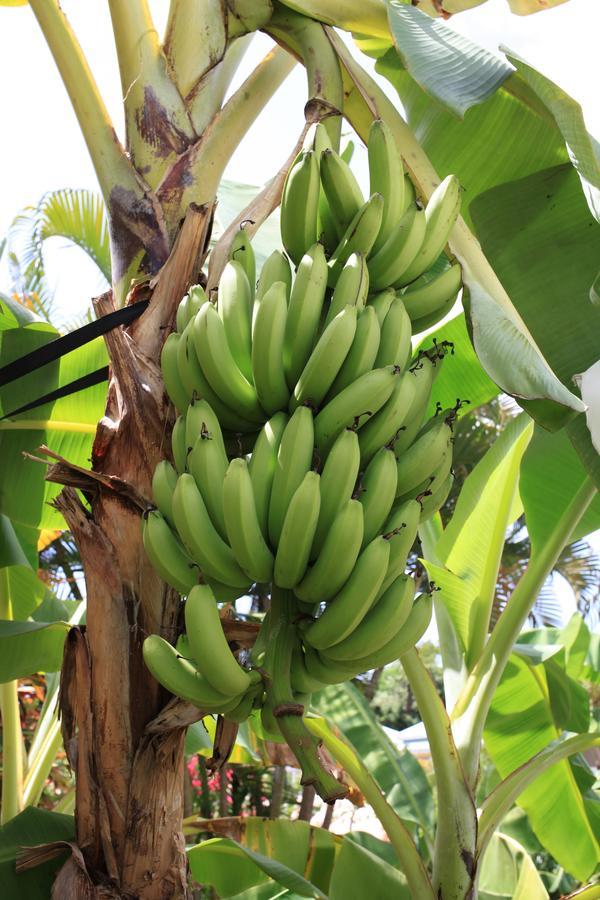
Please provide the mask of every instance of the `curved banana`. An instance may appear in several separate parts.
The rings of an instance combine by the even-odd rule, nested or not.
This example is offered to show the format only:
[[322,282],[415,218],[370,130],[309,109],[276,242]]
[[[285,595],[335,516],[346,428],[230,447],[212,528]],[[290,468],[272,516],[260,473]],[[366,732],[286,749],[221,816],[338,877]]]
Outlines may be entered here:
[[422,507],[421,511],[420,520],[422,522],[428,521],[445,503],[452,489],[454,480],[454,476],[451,471],[446,478],[437,489],[429,496],[423,497],[420,502]]
[[225,266],[219,281],[217,310],[222,321],[228,345],[238,367],[247,380],[251,383],[253,376],[251,355],[252,351],[252,295],[251,288],[247,275],[241,262],[230,260]]
[[404,178],[404,190],[403,207],[401,211],[401,215],[413,204],[416,202],[416,194],[415,187],[409,175],[405,173]]
[[416,389],[416,379],[412,372],[406,371],[396,381],[391,395],[381,409],[362,426],[358,435],[362,465],[367,465],[380,448],[388,445],[396,436],[408,417]]
[[256,281],[256,260],[250,237],[245,227],[241,226],[235,234],[230,246],[229,255],[229,259],[240,262],[246,274],[250,288],[252,301],[254,297]]
[[169,398],[179,412],[184,413],[187,407],[188,401],[188,396],[180,378],[177,362],[177,353],[181,337],[178,333],[173,332],[167,338],[162,347],[160,361],[162,374],[166,392]]
[[292,284],[292,274],[289,260],[285,254],[280,251],[273,251],[265,261],[261,269],[256,288],[255,301],[253,311],[253,324],[261,300],[272,285],[281,280],[286,286],[288,296],[289,296]]
[[393,391],[398,374],[393,367],[372,370],[359,377],[355,382],[344,389],[323,407],[316,417],[314,426],[315,438],[315,445],[322,459],[326,456],[333,442],[344,428],[359,427],[383,406]]
[[403,301],[400,297],[396,297],[391,304],[381,327],[381,334],[379,348],[375,362],[375,367],[383,367],[389,365],[397,365],[404,371],[411,357],[412,322],[405,309]]
[[454,263],[440,274],[432,277],[427,273],[423,275],[404,290],[401,295],[407,312],[413,322],[419,321],[427,317],[439,314],[441,310],[447,311],[454,302],[462,285],[462,270],[459,263]]
[[298,267],[291,291],[287,315],[283,355],[283,363],[286,377],[290,390],[294,388],[309,358],[314,346],[326,292],[328,272],[327,263],[322,245],[317,243],[303,256]]
[[303,151],[289,170],[284,187],[281,204],[281,236],[283,244],[292,261],[297,265],[308,248],[314,244],[317,238],[317,223],[320,187],[319,165],[315,151]]
[[328,264],[329,270],[328,285],[334,288],[345,264],[353,253],[361,253],[368,257],[370,251],[375,241],[380,228],[383,211],[383,197],[379,194],[373,194],[355,215],[331,257]]
[[365,306],[358,314],[355,336],[349,351],[327,395],[327,400],[339,393],[355,381],[361,376],[373,368],[379,347],[381,331],[375,310],[372,306]]
[[[319,197],[317,232],[318,239],[324,246],[328,254],[332,252],[338,242],[338,235],[334,218],[325,193],[321,178]],[[325,125],[319,122],[315,127],[312,137],[312,148],[316,152],[320,168],[322,151],[334,148]]]
[[263,537],[268,541],[268,528],[269,506],[273,481],[277,463],[277,456],[283,433],[288,421],[287,414],[279,412],[265,423],[255,443],[248,466],[254,494],[256,510]]
[[173,427],[171,438],[171,444],[174,463],[178,473],[181,474],[187,470],[187,457],[189,449],[186,440],[186,417],[182,415],[177,418]]
[[382,327],[386,316],[392,304],[396,298],[396,291],[392,288],[388,288],[374,295],[368,302],[368,305],[375,310],[380,328]]
[[386,535],[389,541],[390,551],[388,566],[379,594],[381,597],[396,579],[404,573],[408,557],[416,538],[421,514],[421,504],[415,500],[410,500],[395,508],[384,526]]
[[438,463],[429,475],[418,484],[402,494],[396,497],[396,503],[402,503],[409,499],[414,499],[418,498],[422,500],[422,494],[430,495],[436,493],[438,489],[446,480],[451,471],[453,458],[453,449],[451,442],[440,457]]
[[360,309],[366,304],[369,286],[369,276],[365,256],[361,253],[354,253],[349,258],[341,272],[331,298],[324,324],[324,330],[342,310],[348,305],[354,306]]
[[410,206],[392,230],[385,242],[368,260],[371,290],[378,291],[392,285],[396,285],[417,256],[423,244],[426,232],[426,217],[424,211],[418,209],[414,206]]
[[351,430],[343,430],[334,443],[323,467],[320,484],[320,512],[312,546],[311,559],[316,558],[337,514],[352,496],[360,466],[360,454],[357,433]]
[[225,695],[236,695],[246,691],[250,687],[251,681],[250,674],[239,665],[230,648],[224,633],[216,600],[211,588],[205,584],[198,584],[190,592],[185,603],[184,612],[187,637],[191,654],[200,672],[213,688]]
[[303,602],[324,602],[334,596],[342,587],[351,574],[359,554],[363,535],[363,513],[361,504],[354,500],[349,500],[338,513],[326,537],[315,562],[295,589],[295,593]]
[[193,399],[186,412],[185,423],[186,447],[193,448],[198,438],[202,437],[214,441],[222,453],[226,456],[225,444],[217,411],[212,406],[206,399]]
[[342,237],[348,226],[364,203],[363,195],[359,185],[350,167],[336,151],[328,148],[322,151],[320,162],[320,172],[321,182],[332,218],[338,239]]
[[153,634],[146,638],[143,645],[143,656],[145,664],[155,679],[173,694],[195,705],[206,712],[222,712],[230,706],[236,706],[240,697],[223,694],[215,689],[196,669],[191,663],[180,655],[177,650],[159,635]]
[[311,676],[308,671],[304,659],[304,653],[301,644],[294,647],[292,655],[292,661],[290,671],[290,681],[293,690],[302,693],[321,690],[326,685],[321,681],[319,681]]
[[360,480],[360,492],[358,498],[363,508],[364,526],[363,546],[369,543],[380,533],[393,505],[397,486],[397,467],[394,453],[383,446],[371,460]]
[[429,200],[425,209],[426,227],[424,239],[421,247],[411,264],[403,271],[402,275],[395,283],[401,281],[403,285],[408,284],[430,268],[443,251],[460,212],[461,200],[459,179],[454,175],[448,175],[434,191]]
[[354,631],[372,606],[383,580],[388,562],[390,550],[388,542],[381,536],[371,541],[360,554],[352,572],[345,584],[314,623],[306,630],[303,636],[304,640],[316,649],[326,649],[344,640]]
[[215,308],[210,304],[205,304],[200,310],[194,321],[193,332],[194,343],[199,362],[210,385],[221,400],[244,419],[260,422],[265,419],[264,413],[259,404],[254,386],[242,374],[230,350],[223,324]]
[[367,142],[370,184],[370,193],[380,193],[384,198],[384,211],[380,231],[373,248],[374,253],[384,244],[392,229],[403,213],[404,205],[404,189],[405,183],[402,159],[399,153],[392,133],[384,120],[374,120],[370,128]]
[[242,697],[239,703],[232,709],[226,712],[223,716],[226,720],[240,724],[244,722],[248,719],[254,708],[262,706],[262,695],[264,692],[264,687],[260,685],[255,685],[248,690]]
[[176,328],[179,333],[183,333],[187,325],[194,317],[200,308],[205,303],[209,301],[203,287],[199,284],[191,286],[188,292],[179,303],[176,315]]
[[289,399],[289,390],[284,373],[283,360],[284,340],[286,329],[287,308],[286,287],[283,282],[275,282],[269,289],[260,302],[254,325],[252,348],[252,369],[255,388],[261,406],[267,413],[272,414],[286,406]]
[[436,421],[419,435],[411,446],[400,455],[397,460],[397,472],[398,476],[397,497],[405,494],[433,475],[438,466],[443,462],[442,458],[446,453],[451,444],[452,436],[452,430],[447,420],[442,416],[438,416]]
[[274,561],[273,556],[262,534],[256,508],[252,484],[246,460],[240,458],[231,460],[223,484],[223,504],[228,537],[236,559],[242,570],[255,582],[268,582],[272,578]]
[[187,458],[187,468],[192,475],[202,496],[211,520],[221,537],[226,541],[227,537],[223,507],[223,482],[229,463],[220,431],[215,429],[214,424],[206,417],[202,423],[200,433],[196,439]]
[[311,354],[298,380],[289,404],[290,412],[301,404],[308,403],[315,408],[319,407],[338,373],[351,347],[357,327],[357,309],[353,306],[346,306],[335,318],[324,331]]
[[274,565],[274,583],[283,588],[293,588],[299,583],[305,573],[318,521],[321,502],[320,495],[320,475],[309,470],[292,497],[284,520]]
[[156,510],[151,510],[142,520],[142,532],[144,548],[146,553],[158,575],[168,584],[182,594],[187,594],[198,580],[197,568],[189,557],[164,517]]
[[152,494],[154,502],[160,512],[169,523],[172,523],[172,497],[177,481],[178,476],[177,472],[168,460],[161,460],[157,465],[154,471],[152,481]]
[[312,465],[314,442],[314,430],[312,413],[308,407],[301,406],[296,409],[286,426],[279,446],[269,505],[268,528],[271,545],[277,547],[288,507],[292,497]]
[[446,348],[442,345],[437,345],[430,350],[419,353],[415,362],[410,366],[409,373],[414,377],[414,395],[409,407],[403,428],[393,442],[393,448],[397,458],[411,446],[422,426],[434,383],[441,369],[446,353]]
[[405,623],[412,608],[416,587],[414,579],[407,575],[400,575],[389,587],[369,610],[357,628],[343,640],[327,649],[327,657],[337,661],[348,661],[379,651],[390,639],[390,635],[395,635]]
[[184,474],[179,477],[173,496],[172,509],[176,527],[183,544],[194,561],[211,577],[225,584],[237,587],[249,587],[250,580],[239,565],[231,548],[220,536],[211,520],[203,498],[198,489],[192,475]]

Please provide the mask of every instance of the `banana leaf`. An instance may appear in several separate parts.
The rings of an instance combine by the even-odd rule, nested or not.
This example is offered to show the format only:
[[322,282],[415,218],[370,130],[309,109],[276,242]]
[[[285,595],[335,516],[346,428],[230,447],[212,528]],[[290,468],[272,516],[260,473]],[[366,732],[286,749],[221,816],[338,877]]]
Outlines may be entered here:
[[0,880],[3,900],[47,900],[51,893],[51,888],[57,871],[65,862],[65,853],[20,875],[15,872],[15,862],[17,855],[22,847],[30,847],[55,841],[75,841],[74,821],[72,817],[33,807],[29,807],[0,828]]

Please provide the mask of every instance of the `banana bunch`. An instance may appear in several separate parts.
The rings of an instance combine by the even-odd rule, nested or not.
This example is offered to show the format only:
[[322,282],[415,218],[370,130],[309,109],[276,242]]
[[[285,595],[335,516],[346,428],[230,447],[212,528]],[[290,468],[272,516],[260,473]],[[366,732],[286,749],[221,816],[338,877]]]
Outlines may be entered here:
[[[461,404],[427,417],[434,384],[450,345],[437,343],[413,356],[412,335],[434,324],[451,308],[462,284],[459,264],[441,268],[438,261],[459,211],[458,181],[451,176],[441,183],[424,210],[417,207],[413,189],[385,124],[375,121],[368,138],[371,196],[366,202],[347,162],[330,146],[325,129],[319,124],[290,170],[282,198],[281,232],[286,254],[275,250],[258,273],[251,242],[243,228],[237,234],[214,296],[196,284],[178,305],[175,331],[166,339],[160,359],[166,390],[179,414],[172,429],[170,458],[158,463],[152,481],[153,505],[143,519],[143,545],[159,577],[185,597],[185,633],[174,647],[156,634],[146,639],[143,658],[155,678],[174,694],[239,723],[259,709],[265,737],[292,740],[284,719],[309,705],[311,692],[395,660],[423,635],[431,615],[431,594],[416,595],[416,581],[404,570],[420,524],[443,505],[452,487],[452,427]],[[226,638],[218,608],[248,593],[254,584],[271,584],[272,604],[250,655],[239,660]]]

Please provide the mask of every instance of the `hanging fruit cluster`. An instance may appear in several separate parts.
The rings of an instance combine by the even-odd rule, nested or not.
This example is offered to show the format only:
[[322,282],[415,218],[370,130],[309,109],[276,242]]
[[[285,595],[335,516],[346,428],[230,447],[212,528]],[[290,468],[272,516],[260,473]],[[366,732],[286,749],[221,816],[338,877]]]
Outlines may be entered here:
[[[454,303],[461,285],[460,266],[438,263],[461,206],[457,178],[448,176],[421,210],[385,123],[376,120],[367,141],[372,195],[366,202],[348,163],[329,146],[326,129],[318,125],[288,174],[281,207],[281,236],[287,255],[276,251],[267,259],[256,282],[255,258],[245,231],[239,231],[218,286],[216,304],[196,285],[179,304],[175,331],[165,342],[161,362],[167,392],[180,414],[172,432],[173,465],[165,460],[157,466],[153,480],[154,508],[143,521],[145,551],[163,579],[185,596],[186,635],[174,647],[155,634],[144,642],[144,660],[155,677],[174,694],[238,722],[259,707],[266,734],[290,742],[308,778],[332,796],[317,772],[318,760],[301,748],[302,715],[313,691],[395,660],[420,638],[432,614],[429,594],[415,598],[415,580],[404,572],[419,524],[443,505],[452,485],[452,426],[458,409],[440,411],[425,421],[433,384],[450,346],[438,343],[412,357],[411,336],[440,320]],[[248,660],[233,653],[223,631],[218,604],[245,595],[255,583],[271,585],[271,604]]]

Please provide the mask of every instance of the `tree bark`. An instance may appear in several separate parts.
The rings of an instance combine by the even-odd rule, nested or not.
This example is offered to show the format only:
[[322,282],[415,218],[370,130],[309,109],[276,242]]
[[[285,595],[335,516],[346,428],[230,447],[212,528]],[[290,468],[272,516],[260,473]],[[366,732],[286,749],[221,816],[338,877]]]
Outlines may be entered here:
[[[61,707],[65,745],[77,777],[76,836],[78,849],[58,875],[53,892],[55,900],[109,897],[145,900],[167,900],[188,897],[185,849],[182,829],[185,716],[170,727],[149,728],[170,698],[143,665],[142,647],[145,636],[155,632],[174,642],[180,629],[180,598],[154,572],[143,550],[140,518],[145,497],[150,506],[152,473],[159,459],[169,456],[173,410],[164,394],[159,362],[161,346],[172,328],[177,304],[191,283],[197,282],[207,246],[213,208],[191,206],[170,256],[149,287],[152,292],[149,308],[132,326],[111,332],[105,337],[112,367],[106,411],[95,436],[90,477],[89,509],[72,487],[66,487],[56,501],[80,549],[87,587],[86,629],[73,629],[66,646],[61,689]],[[96,300],[97,313],[102,314],[113,308],[110,293]],[[112,476],[113,490],[99,475]]]

